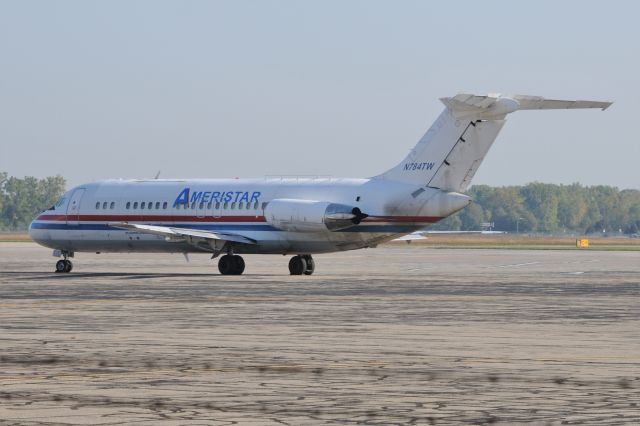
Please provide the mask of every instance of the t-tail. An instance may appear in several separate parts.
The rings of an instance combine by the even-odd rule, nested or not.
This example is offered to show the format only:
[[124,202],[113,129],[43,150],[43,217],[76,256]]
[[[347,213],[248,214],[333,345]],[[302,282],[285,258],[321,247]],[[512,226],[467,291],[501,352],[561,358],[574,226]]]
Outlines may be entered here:
[[462,192],[466,190],[488,151],[505,123],[506,115],[519,110],[600,108],[604,110],[610,106],[612,102],[556,100],[533,96],[491,94],[483,97],[469,94],[459,94],[454,97],[441,99],[446,108],[417,144],[400,164],[376,177],[377,178],[404,182],[426,187],[440,189],[447,192]]

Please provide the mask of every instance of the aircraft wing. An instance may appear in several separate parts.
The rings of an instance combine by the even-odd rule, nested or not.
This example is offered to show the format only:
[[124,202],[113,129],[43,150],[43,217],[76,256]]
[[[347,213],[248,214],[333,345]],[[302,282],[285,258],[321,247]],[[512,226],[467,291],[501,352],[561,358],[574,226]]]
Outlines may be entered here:
[[507,232],[505,231],[483,231],[479,230],[475,231],[440,231],[434,230],[432,231],[419,231],[417,232],[422,232],[428,234],[454,235],[465,234],[480,234],[484,235],[493,234],[504,234]]
[[394,241],[405,241],[409,243],[412,241],[417,240],[426,240],[427,238],[422,233],[418,232],[413,232],[415,233],[408,234],[398,238],[391,240]]
[[440,231],[435,230],[431,231],[417,231],[392,240],[393,241],[405,241],[410,242],[416,240],[423,240],[428,238],[424,235],[459,235],[476,234],[480,235],[499,234],[505,234],[505,231],[444,231]]
[[137,232],[164,236],[167,241],[174,241],[179,242],[184,241],[202,247],[198,244],[203,242],[208,243],[215,252],[218,243],[230,242],[255,245],[257,241],[240,235],[201,230],[173,227],[139,224],[133,224],[125,222],[109,222],[108,226]]

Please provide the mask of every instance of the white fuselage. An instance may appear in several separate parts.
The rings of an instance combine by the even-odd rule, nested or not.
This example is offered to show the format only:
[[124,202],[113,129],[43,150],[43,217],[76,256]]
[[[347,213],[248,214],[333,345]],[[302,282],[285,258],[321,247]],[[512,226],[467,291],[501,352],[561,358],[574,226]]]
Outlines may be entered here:
[[[209,179],[187,180],[112,180],[82,185],[68,191],[60,202],[52,209],[45,211],[32,222],[29,233],[35,241],[45,246],[69,252],[84,251],[107,252],[181,252],[210,251],[209,247],[168,240],[161,236],[114,228],[108,224],[115,222],[125,222],[210,231],[244,236],[259,242],[254,245],[235,244],[234,251],[238,253],[320,253],[370,247],[424,227],[449,215],[467,205],[470,199],[463,195],[428,188],[417,196],[411,194],[421,186],[376,178],[368,179]],[[278,199],[289,199],[326,201],[357,207],[369,216],[359,224],[336,231],[325,229],[312,232],[290,231],[274,226],[273,218],[265,217],[265,208],[269,202]]]

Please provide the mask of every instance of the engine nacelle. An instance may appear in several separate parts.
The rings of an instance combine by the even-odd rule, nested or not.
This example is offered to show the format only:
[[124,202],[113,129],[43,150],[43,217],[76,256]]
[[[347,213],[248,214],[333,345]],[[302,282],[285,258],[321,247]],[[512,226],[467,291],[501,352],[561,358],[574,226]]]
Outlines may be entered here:
[[291,199],[276,199],[268,202],[264,213],[267,223],[281,230],[299,232],[316,232],[335,231],[351,227],[360,223],[367,215],[362,213],[359,208],[341,204],[322,201]]

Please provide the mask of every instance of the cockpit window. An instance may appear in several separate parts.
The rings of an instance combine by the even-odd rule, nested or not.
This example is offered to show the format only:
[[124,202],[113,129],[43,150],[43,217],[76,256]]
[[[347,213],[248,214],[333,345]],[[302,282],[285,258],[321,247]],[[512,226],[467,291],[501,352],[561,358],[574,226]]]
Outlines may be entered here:
[[66,198],[65,197],[61,197],[55,204],[48,209],[46,210],[54,210],[63,206],[66,200]]

